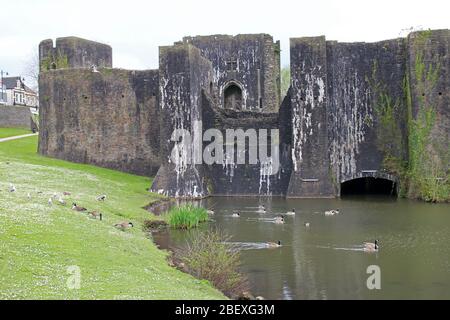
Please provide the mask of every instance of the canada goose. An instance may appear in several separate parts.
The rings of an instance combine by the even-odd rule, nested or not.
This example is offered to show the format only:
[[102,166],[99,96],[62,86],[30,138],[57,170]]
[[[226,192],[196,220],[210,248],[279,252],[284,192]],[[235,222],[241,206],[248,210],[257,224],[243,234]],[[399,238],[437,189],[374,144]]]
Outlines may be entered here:
[[51,206],[52,206],[53,203],[52,198],[49,198],[48,201],[48,205]]
[[61,205],[65,206],[66,205],[66,201],[60,196],[58,199],[58,204]]
[[307,228],[311,227],[310,226],[310,223],[308,222],[307,222],[303,225]]
[[106,195],[100,195],[98,196],[97,196],[96,200],[98,201],[102,201],[106,200]]
[[135,227],[134,226],[132,222],[120,222],[122,223],[118,223],[113,226],[119,229],[124,230],[131,227]]
[[95,219],[99,218],[100,221],[102,221],[102,213],[95,211],[91,211],[93,212],[89,212],[88,215],[93,218]]
[[16,191],[16,187],[11,183],[10,184],[9,192],[15,192]]
[[367,252],[377,252],[379,248],[378,241],[379,240],[375,240],[374,243],[369,242],[365,242],[364,245],[364,251]]
[[269,242],[265,243],[266,247],[271,248],[277,248],[282,246],[280,239],[277,243],[271,242]]
[[72,210],[78,211],[82,212],[80,211],[86,211],[87,209],[83,207],[79,206],[75,203],[73,203],[72,206]]
[[241,217],[240,216],[240,213],[238,212],[236,212],[232,214],[232,217],[237,218]]
[[207,210],[207,213],[210,215],[214,215],[215,211],[214,213],[214,210]]
[[338,214],[339,214],[339,209],[334,210],[333,208],[333,210],[325,211],[325,215],[328,216],[332,216]]
[[290,211],[286,212],[286,215],[295,215],[296,214],[295,209],[294,207],[292,210],[293,211]]
[[279,216],[274,219],[274,223],[279,224],[283,224],[285,223],[284,218],[283,216]]

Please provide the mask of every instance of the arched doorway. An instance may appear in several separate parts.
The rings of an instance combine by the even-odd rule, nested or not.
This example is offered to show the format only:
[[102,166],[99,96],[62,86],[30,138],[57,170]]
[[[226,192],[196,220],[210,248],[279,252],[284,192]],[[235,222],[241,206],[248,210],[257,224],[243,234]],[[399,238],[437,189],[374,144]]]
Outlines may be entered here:
[[242,110],[242,89],[238,85],[234,83],[231,83],[225,88],[224,93],[224,108],[228,109],[241,110]]
[[341,197],[349,195],[376,195],[397,196],[397,183],[394,181],[388,179],[371,177],[361,177],[355,179],[349,180],[341,183]]

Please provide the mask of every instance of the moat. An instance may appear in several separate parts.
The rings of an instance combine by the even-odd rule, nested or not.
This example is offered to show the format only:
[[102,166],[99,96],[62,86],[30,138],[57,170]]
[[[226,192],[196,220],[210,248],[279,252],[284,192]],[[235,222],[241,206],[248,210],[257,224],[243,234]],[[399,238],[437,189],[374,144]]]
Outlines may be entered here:
[[[190,232],[204,232],[209,228],[223,229],[241,249],[242,271],[249,279],[252,292],[268,299],[450,299],[450,217],[447,204],[433,204],[384,196],[353,196],[337,199],[307,199],[261,198],[213,197],[202,201],[202,205],[215,210],[212,221],[195,230],[189,232],[172,230],[167,233],[154,234],[154,240],[163,248],[185,245]],[[381,272],[381,290],[369,290],[365,284],[369,275],[365,272],[370,265],[379,265]],[[363,252],[362,242],[380,240],[380,250],[376,253]],[[296,216],[286,216],[286,223],[279,226],[270,220],[280,213],[284,213],[296,208]],[[281,248],[267,249],[264,242],[275,242],[279,240],[284,244]],[[324,211],[336,208],[340,209],[340,215],[325,216]],[[231,218],[235,209],[241,211],[241,218]],[[258,212],[258,205],[266,205],[267,213]],[[309,229],[304,223],[310,223]]]

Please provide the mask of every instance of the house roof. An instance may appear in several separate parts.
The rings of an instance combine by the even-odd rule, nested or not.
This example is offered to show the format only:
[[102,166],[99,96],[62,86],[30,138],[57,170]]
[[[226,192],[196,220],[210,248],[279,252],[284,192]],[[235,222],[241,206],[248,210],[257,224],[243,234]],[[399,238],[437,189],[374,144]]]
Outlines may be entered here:
[[3,77],[3,83],[6,87],[7,90],[10,89],[16,88],[17,86],[17,80],[20,80],[21,84],[23,85],[23,84],[20,77]]

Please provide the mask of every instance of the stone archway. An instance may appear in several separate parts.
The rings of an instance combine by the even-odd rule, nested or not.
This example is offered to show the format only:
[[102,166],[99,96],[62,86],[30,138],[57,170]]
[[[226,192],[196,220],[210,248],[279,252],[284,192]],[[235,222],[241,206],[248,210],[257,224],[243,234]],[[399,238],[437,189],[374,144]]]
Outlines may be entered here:
[[229,82],[225,87],[223,92],[223,104],[225,109],[241,110],[244,109],[243,106],[243,92],[242,87],[235,82]]

